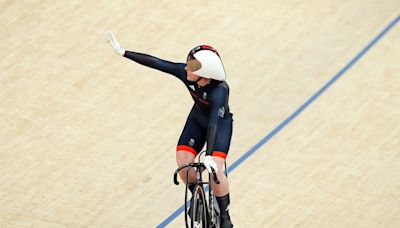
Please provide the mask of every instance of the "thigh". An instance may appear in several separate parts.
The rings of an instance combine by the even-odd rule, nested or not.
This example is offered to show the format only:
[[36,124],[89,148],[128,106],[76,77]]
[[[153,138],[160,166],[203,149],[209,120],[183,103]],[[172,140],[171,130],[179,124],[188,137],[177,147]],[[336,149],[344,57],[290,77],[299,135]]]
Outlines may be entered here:
[[182,151],[189,152],[195,156],[201,151],[205,144],[207,133],[207,129],[198,121],[193,113],[191,113],[188,117],[181,135],[179,139],[177,147],[177,151]]

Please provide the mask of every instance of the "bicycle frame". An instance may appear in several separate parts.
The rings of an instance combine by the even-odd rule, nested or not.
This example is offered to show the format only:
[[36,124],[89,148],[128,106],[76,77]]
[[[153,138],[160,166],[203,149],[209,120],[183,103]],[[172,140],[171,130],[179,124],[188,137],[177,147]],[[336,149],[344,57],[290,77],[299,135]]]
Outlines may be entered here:
[[[208,173],[209,181],[205,183],[202,179],[202,171],[206,169],[203,162],[202,164],[200,161],[200,156],[202,152],[199,155],[198,162],[196,163],[190,163],[182,166],[177,169],[174,174],[174,184],[179,185],[177,178],[178,173],[183,169],[188,168],[186,171],[186,183],[188,183],[188,179],[190,168],[195,168],[196,174],[196,180],[195,185],[199,185],[203,188],[203,192],[205,192],[204,189],[204,185],[209,184],[208,201],[204,197],[207,210],[206,211],[206,218],[210,218],[210,223],[215,223],[216,220],[214,210],[214,198],[212,192],[212,187],[210,183],[211,175],[212,174]],[[189,189],[188,184],[186,184],[185,193],[185,219],[186,227],[188,227],[187,211],[188,211],[187,205],[188,199],[188,191]],[[213,178],[215,183],[218,184],[220,183],[214,169],[212,169]],[[211,224],[214,225],[216,224]]]
[[[214,200],[212,189],[212,187],[210,183],[209,185],[209,189],[208,194],[209,204],[208,206],[209,210],[208,215],[209,217],[211,213],[211,217],[210,219],[211,223],[215,223],[217,219],[218,218],[214,218],[215,214],[216,213],[212,213],[215,211]],[[201,163],[200,159],[202,154],[203,154],[207,151],[203,150],[205,151],[201,151],[198,155],[198,163]],[[225,174],[227,177],[226,161],[224,162],[225,170]],[[215,177],[217,176],[215,175],[217,174],[213,173]],[[209,175],[209,181],[210,179],[210,173]],[[211,224],[214,225],[216,224]],[[186,183],[188,183],[187,181]],[[219,184],[218,182],[217,184]],[[188,176],[188,173],[187,174]]]

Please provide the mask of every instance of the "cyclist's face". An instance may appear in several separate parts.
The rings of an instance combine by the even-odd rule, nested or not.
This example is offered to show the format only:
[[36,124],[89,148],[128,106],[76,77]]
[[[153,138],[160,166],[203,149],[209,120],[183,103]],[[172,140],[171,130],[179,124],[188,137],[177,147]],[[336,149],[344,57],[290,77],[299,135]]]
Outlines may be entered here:
[[193,81],[193,82],[198,80],[198,79],[201,77],[195,74],[190,70],[188,66],[186,66],[185,69],[187,73],[187,78],[189,81]]

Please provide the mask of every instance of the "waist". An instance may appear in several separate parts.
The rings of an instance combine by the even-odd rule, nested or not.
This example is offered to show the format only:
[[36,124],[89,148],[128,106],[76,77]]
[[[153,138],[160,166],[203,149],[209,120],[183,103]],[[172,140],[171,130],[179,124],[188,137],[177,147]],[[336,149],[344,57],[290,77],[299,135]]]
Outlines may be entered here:
[[[211,108],[210,110],[209,106],[205,107],[202,107],[196,103],[195,103],[192,108],[191,113],[197,115],[203,116],[208,118],[210,114]],[[229,105],[224,111],[224,118],[228,117],[232,117],[233,115],[230,111]]]

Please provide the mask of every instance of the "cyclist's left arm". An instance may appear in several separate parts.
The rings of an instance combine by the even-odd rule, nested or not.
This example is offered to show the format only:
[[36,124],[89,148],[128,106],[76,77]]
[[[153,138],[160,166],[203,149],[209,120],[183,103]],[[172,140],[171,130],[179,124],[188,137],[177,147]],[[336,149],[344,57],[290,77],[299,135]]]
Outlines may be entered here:
[[206,155],[212,155],[216,141],[218,129],[218,124],[220,119],[224,118],[224,116],[228,110],[227,103],[228,95],[228,91],[226,87],[221,86],[216,89],[216,91],[213,91],[211,98],[211,109],[209,119],[207,135],[207,144]]

